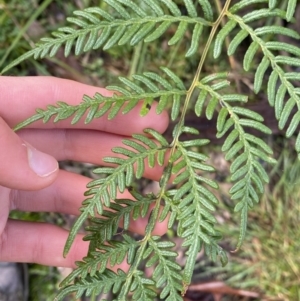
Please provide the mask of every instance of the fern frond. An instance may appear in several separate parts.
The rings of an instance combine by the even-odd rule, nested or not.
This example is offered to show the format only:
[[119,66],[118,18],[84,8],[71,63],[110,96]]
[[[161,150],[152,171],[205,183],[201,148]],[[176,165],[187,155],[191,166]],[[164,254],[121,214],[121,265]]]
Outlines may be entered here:
[[[278,120],[280,129],[284,129],[287,125],[289,119],[291,118],[295,124],[290,123],[287,130],[287,136],[293,135],[297,128],[298,113],[300,106],[300,97],[294,82],[299,80],[298,76],[291,72],[285,72],[282,65],[287,65],[300,67],[300,52],[298,47],[281,42],[274,41],[269,41],[267,37],[271,34],[278,34],[300,40],[300,35],[296,32],[287,28],[276,26],[267,26],[254,29],[247,24],[255,19],[254,16],[257,12],[262,18],[272,16],[275,12],[283,19],[290,17],[282,11],[277,9],[265,9],[249,13],[242,17],[240,17],[232,13],[236,11],[233,6],[227,14],[230,20],[238,23],[242,31],[246,31],[253,41],[246,53],[244,59],[244,69],[248,71],[255,54],[260,48],[263,54],[263,57],[257,68],[254,79],[254,90],[257,94],[260,90],[267,71],[270,67],[272,70],[268,80],[268,98],[270,105],[275,107],[275,115]],[[295,57],[279,55],[273,52],[284,51],[289,53]],[[289,1],[288,13],[293,13],[294,1]]]
[[146,72],[141,75],[133,75],[134,82],[124,77],[119,77],[119,79],[124,85],[123,87],[119,86],[109,86],[106,88],[123,95],[114,94],[112,97],[107,97],[97,93],[92,97],[85,95],[82,102],[77,105],[70,105],[59,100],[56,105],[48,105],[46,109],[36,109],[36,114],[15,126],[14,130],[16,131],[36,121],[41,120],[46,123],[54,117],[53,121],[56,122],[73,117],[71,124],[74,124],[83,118],[86,124],[90,123],[93,119],[101,117],[107,113],[109,120],[113,119],[121,111],[123,115],[128,113],[133,109],[141,99],[144,99],[142,108],[140,113],[142,117],[148,113],[154,100],[158,99],[159,103],[156,109],[157,114],[161,114],[170,101],[172,104],[171,117],[174,121],[180,112],[180,106],[182,98],[188,93],[181,79],[177,76],[168,68],[161,68],[168,78],[168,80],[157,74],[152,72]]
[[147,261],[146,266],[147,268],[151,267],[155,265],[153,276],[157,288],[164,287],[160,294],[160,298],[167,301],[182,301],[182,296],[179,294],[182,290],[182,278],[180,274],[181,268],[173,259],[179,255],[171,249],[176,245],[172,242],[160,241],[160,237],[156,236],[152,236],[148,243],[148,247],[145,252],[143,258],[146,259],[151,255],[153,255]]
[[[205,139],[196,139],[191,141],[178,142],[176,151],[170,160],[174,162],[172,169],[172,173],[177,175],[172,183],[177,185],[182,184],[179,188],[174,190],[164,197],[167,206],[172,212],[169,223],[170,227],[175,219],[179,220],[178,228],[178,235],[184,238],[183,246],[187,248],[186,254],[187,258],[183,274],[183,292],[185,291],[191,280],[197,255],[203,246],[214,244],[214,238],[217,232],[214,228],[216,221],[215,217],[210,212],[215,210],[215,205],[219,202],[214,195],[205,185],[207,185],[213,188],[218,188],[217,184],[199,173],[203,172],[213,172],[214,168],[204,163],[208,157],[191,148],[202,146],[210,142]],[[197,133],[196,129],[188,129],[189,132]]]
[[75,280],[74,284],[69,285],[65,287],[60,291],[55,299],[57,301],[63,300],[63,298],[69,294],[74,294],[76,299],[80,298],[84,294],[87,296],[91,296],[92,294],[96,296],[103,292],[114,291],[112,292],[117,293],[126,279],[126,273],[119,269],[116,274],[107,268],[103,273],[96,272],[94,276],[92,277],[88,275],[86,278],[80,278],[79,280]]
[[135,300],[141,300],[152,301],[157,295],[158,294],[154,291],[153,287],[156,283],[152,280],[147,278],[142,277],[143,273],[140,271],[136,271],[134,274],[132,283],[130,289],[131,292],[133,292],[132,299]]
[[[91,225],[85,228],[89,233],[84,238],[85,241],[92,241],[92,242],[100,245],[107,241],[111,240],[113,236],[117,233],[118,227],[121,226],[124,230],[128,230],[130,221],[130,219],[136,220],[140,217],[145,217],[148,212],[150,205],[156,200],[155,196],[151,195],[143,196],[137,192],[133,191],[133,189],[129,189],[132,195],[135,200],[123,199],[117,199],[112,203],[110,205],[110,210],[104,210],[100,217],[96,217],[91,219]],[[120,224],[121,220],[124,221],[122,225]]]
[[[276,161],[269,156],[273,154],[269,146],[260,139],[251,134],[245,132],[245,127],[250,127],[263,133],[267,134],[271,134],[271,130],[262,123],[264,121],[261,115],[246,108],[234,106],[231,105],[232,102],[244,102],[248,100],[245,96],[228,94],[223,95],[217,90],[212,87],[218,86],[218,82],[212,84],[206,77],[197,84],[200,91],[199,95],[204,93],[212,99],[217,99],[217,104],[214,104],[214,110],[217,106],[221,106],[217,121],[217,138],[223,137],[228,132],[230,132],[223,144],[222,151],[227,153],[225,157],[226,160],[233,160],[231,167],[231,180],[237,183],[230,190],[233,200],[240,200],[235,207],[235,212],[241,212],[241,224],[239,241],[237,247],[239,248],[243,241],[247,225],[247,217],[248,211],[259,199],[256,193],[256,187],[262,194],[264,183],[268,183],[269,179],[267,174],[261,164],[257,162],[262,160],[273,165]],[[222,83],[223,79],[220,75],[215,77]],[[199,110],[196,101],[195,111]],[[207,104],[207,109],[212,101],[212,100]]]
[[[204,107],[206,102],[208,102],[205,113],[208,119],[212,119],[215,110],[217,106],[220,101],[231,102],[240,102],[244,103],[248,100],[247,96],[238,94],[228,94],[222,95],[216,92],[227,87],[231,84],[228,80],[222,80],[229,75],[226,73],[220,73],[218,74],[214,74],[214,76],[209,76],[202,79],[197,85],[200,91],[195,105],[195,112],[197,116],[201,116]],[[222,79],[216,83],[209,84],[212,83],[210,82],[221,79]],[[222,125],[219,123],[218,128]]]
[[139,244],[129,236],[125,234],[122,234],[123,240],[121,241],[115,241],[107,239],[107,244],[97,244],[97,251],[89,251],[88,255],[81,260],[80,262],[76,262],[77,268],[70,273],[63,281],[60,285],[62,287],[66,286],[73,282],[75,278],[80,279],[78,278],[84,279],[88,277],[93,277],[96,273],[100,274],[104,272],[108,266],[113,267],[118,264],[121,264],[125,259],[128,255],[128,262],[133,257],[136,249]]
[[[74,11],[74,17],[66,18],[71,26],[63,27],[52,33],[52,37],[42,38],[35,48],[17,59],[7,66],[1,73],[4,73],[24,60],[32,56],[36,59],[48,56],[53,57],[61,47],[64,47],[64,54],[67,58],[71,52],[74,45],[76,56],[84,52],[101,48],[107,50],[114,46],[128,44],[133,46],[144,40],[146,42],[151,42],[159,38],[166,33],[169,27],[173,24],[178,26],[174,36],[170,39],[169,44],[174,46],[184,35],[188,27],[192,27],[194,32],[191,45],[185,56],[192,56],[196,51],[199,41],[199,36],[204,26],[212,26],[212,8],[210,4],[207,0],[199,0],[199,3],[203,10],[205,19],[198,16],[194,2],[190,0],[184,1],[189,16],[184,16],[176,3],[172,0],[159,0],[145,1],[146,6],[141,7],[131,0],[103,0],[114,10],[113,14],[105,11],[98,7],[92,7],[79,11]],[[168,14],[164,13],[165,8],[168,8]],[[73,29],[74,25],[77,29]]]
[[[226,160],[233,160],[230,170],[232,174],[230,179],[235,182],[236,182],[230,190],[232,200],[239,200],[235,207],[235,212],[241,212],[241,222],[239,242],[236,248],[240,248],[245,235],[247,224],[247,218],[248,210],[253,207],[253,204],[258,202],[259,200],[256,190],[263,194],[264,184],[269,182],[269,177],[260,162],[262,160],[271,164],[277,163],[275,162],[277,161],[270,157],[272,151],[269,146],[260,139],[251,134],[245,133],[244,127],[248,126],[267,134],[270,134],[270,130],[261,123],[262,117],[256,113],[249,110],[245,110],[240,108],[231,107],[228,103],[224,103],[224,105],[228,111],[228,117],[234,121],[232,125],[234,128],[225,140],[222,150],[227,153],[225,157]],[[223,136],[229,129],[218,133],[219,137]],[[252,119],[244,119],[239,117],[245,115]]]
[[[104,158],[104,161],[111,164],[116,165],[116,167],[103,167],[95,169],[93,173],[100,174],[104,174],[108,175],[104,178],[92,181],[88,185],[89,190],[84,195],[89,197],[82,203],[81,214],[70,231],[68,239],[64,251],[65,256],[68,252],[74,239],[82,224],[88,217],[94,217],[96,212],[101,215],[103,212],[103,202],[107,208],[111,206],[111,201],[115,199],[117,194],[117,191],[124,192],[126,186],[129,186],[134,178],[138,178],[142,177],[145,166],[145,160],[150,157],[149,162],[153,162],[153,156],[157,156],[157,164],[164,165],[164,156],[169,145],[163,136],[154,130],[149,129],[144,131],[156,139],[158,142],[153,144],[150,139],[145,137],[140,140],[138,135],[134,136],[137,141],[132,141],[128,139],[123,140],[124,145],[130,146],[133,150],[128,149],[120,147],[112,149],[118,154],[122,154],[125,158],[115,157],[108,157]],[[134,171],[134,165],[136,165],[136,171]],[[130,154],[136,153],[133,157]],[[151,163],[147,165],[151,168]],[[117,204],[113,207],[117,209]],[[146,139],[147,144],[143,143]]]

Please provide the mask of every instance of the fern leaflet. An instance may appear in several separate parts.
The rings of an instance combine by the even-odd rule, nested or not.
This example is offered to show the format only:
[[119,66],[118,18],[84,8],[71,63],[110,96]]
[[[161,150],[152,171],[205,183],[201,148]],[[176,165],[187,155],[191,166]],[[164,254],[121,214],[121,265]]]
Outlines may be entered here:
[[[140,7],[130,0],[104,0],[117,14],[105,11],[98,7],[91,7],[83,10],[74,12],[74,17],[66,18],[72,26],[62,27],[52,33],[52,37],[42,38],[35,48],[21,56],[6,67],[2,72],[3,73],[7,71],[24,60],[33,56],[35,60],[47,56],[53,57],[62,46],[64,46],[64,56],[69,56],[74,44],[75,46],[75,55],[102,47],[105,51],[114,46],[128,44],[132,46],[137,45],[140,41],[151,42],[163,35],[172,24],[178,24],[178,28],[173,36],[169,41],[170,46],[178,43],[183,37],[187,30],[188,26],[193,26],[193,32],[192,43],[185,56],[192,56],[196,52],[199,41],[199,37],[204,26],[212,26],[212,8],[208,1],[198,0],[203,9],[205,19],[198,16],[196,8],[191,0],[184,0],[188,13],[188,17],[183,15],[177,5],[173,0],[157,0],[145,1],[145,8]],[[169,14],[164,14],[163,5],[169,10]]]

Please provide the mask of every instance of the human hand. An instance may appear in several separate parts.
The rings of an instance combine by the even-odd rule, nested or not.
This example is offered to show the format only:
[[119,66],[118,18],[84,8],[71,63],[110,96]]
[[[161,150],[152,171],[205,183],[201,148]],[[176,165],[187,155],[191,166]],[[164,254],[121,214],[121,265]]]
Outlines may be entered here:
[[[79,260],[87,254],[88,247],[87,243],[82,241],[82,235],[78,235],[67,257],[63,258],[63,248],[69,232],[54,225],[43,223],[36,223],[13,220],[8,219],[9,211],[13,209],[22,211],[41,212],[55,212],[78,215],[80,205],[83,200],[83,194],[90,179],[82,176],[58,169],[57,160],[72,160],[97,164],[104,164],[102,157],[112,155],[111,148],[121,144],[122,139],[134,133],[142,133],[144,128],[149,127],[161,132],[166,129],[168,121],[167,113],[156,115],[152,109],[146,117],[139,117],[139,106],[126,115],[118,115],[114,120],[108,120],[104,116],[87,125],[80,121],[75,125],[71,125],[68,119],[55,124],[50,122],[46,124],[36,122],[16,133],[10,128],[34,114],[36,108],[42,108],[61,100],[73,105],[81,102],[83,94],[92,96],[97,92],[107,96],[112,95],[109,91],[66,80],[48,77],[0,77],[0,135],[1,139],[0,154],[0,261],[31,262],[54,266],[65,266],[74,267],[74,262]],[[142,234],[147,219],[132,221],[130,230]],[[156,180],[160,177],[161,171],[156,168],[145,170],[145,177]],[[165,230],[165,222],[156,226],[155,234],[162,234]],[[126,192],[118,197],[127,198],[131,196]]]

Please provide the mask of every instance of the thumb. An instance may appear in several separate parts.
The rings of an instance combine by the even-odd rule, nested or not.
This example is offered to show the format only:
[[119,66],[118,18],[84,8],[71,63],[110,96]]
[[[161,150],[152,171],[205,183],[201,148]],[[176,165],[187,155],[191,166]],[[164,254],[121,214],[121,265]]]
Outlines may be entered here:
[[0,185],[13,189],[30,190],[39,190],[51,184],[55,179],[58,173],[58,163],[55,158],[38,150],[22,139],[14,132],[9,127],[1,117],[0,120]]

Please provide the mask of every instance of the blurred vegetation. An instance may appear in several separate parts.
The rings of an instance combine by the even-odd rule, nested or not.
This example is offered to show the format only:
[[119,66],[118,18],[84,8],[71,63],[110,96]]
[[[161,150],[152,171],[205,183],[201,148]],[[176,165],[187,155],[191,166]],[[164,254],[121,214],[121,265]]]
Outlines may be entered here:
[[[231,287],[245,289],[261,294],[258,300],[278,300],[287,301],[300,300],[300,232],[299,228],[300,216],[300,164],[293,152],[291,145],[286,143],[282,135],[278,134],[269,138],[268,142],[275,151],[279,162],[270,172],[271,182],[259,205],[250,213],[248,234],[242,250],[236,253],[230,253],[235,247],[232,237],[238,237],[238,220],[232,212],[234,206],[229,199],[227,179],[229,175],[228,167],[217,146],[210,146],[207,150],[215,160],[214,164],[219,170],[216,177],[222,189],[220,196],[222,207],[219,216],[219,223],[229,225],[224,234],[224,245],[230,255],[229,264],[224,268],[214,266],[203,257],[199,257],[199,262],[193,283],[212,281],[223,281]],[[185,62],[184,54],[188,45],[184,39],[170,52],[166,51],[168,45],[163,39],[150,45],[141,43],[133,49],[117,47],[105,52],[101,51],[84,54],[78,57],[71,56],[66,60],[61,52],[54,58],[40,61],[28,60],[11,70],[9,75],[25,76],[48,75],[72,79],[85,83],[100,86],[111,84],[120,75],[130,75],[146,70],[157,70],[159,66],[169,66],[180,77],[188,82],[193,75],[199,56]],[[101,0],[76,0],[72,1],[52,0],[0,0],[0,67],[2,67],[33,47],[35,42],[41,37],[63,25],[66,17],[71,15],[74,10],[92,6],[105,6]],[[53,300],[62,276],[58,269],[36,265],[30,265],[29,273],[30,279],[30,301],[43,301]],[[219,71],[222,67],[230,65],[232,69],[232,80],[239,90],[250,95],[250,99],[258,98],[251,93],[251,88],[239,65],[235,61],[224,58],[222,64],[216,64],[211,57],[204,68],[205,72]],[[11,217],[28,220],[52,222],[62,226],[68,223],[66,217],[56,214],[44,214],[12,212]],[[251,300],[237,295],[225,296],[221,300]],[[189,300],[199,300],[200,294],[188,293]],[[264,95],[259,95],[260,101],[264,99]]]

